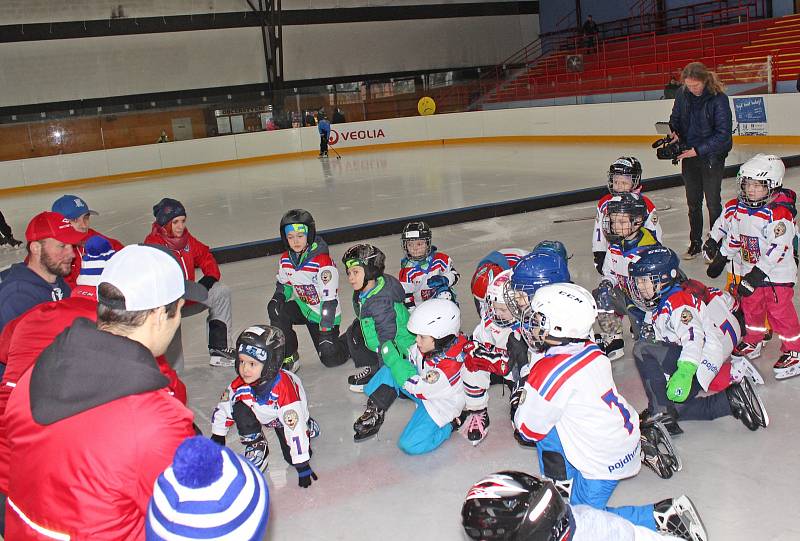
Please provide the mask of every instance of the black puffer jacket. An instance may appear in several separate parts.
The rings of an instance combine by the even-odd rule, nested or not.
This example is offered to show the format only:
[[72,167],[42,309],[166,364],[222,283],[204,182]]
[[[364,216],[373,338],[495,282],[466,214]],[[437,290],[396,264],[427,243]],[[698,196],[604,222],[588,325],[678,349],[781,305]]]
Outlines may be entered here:
[[708,159],[724,159],[732,148],[732,115],[727,94],[721,92],[715,95],[711,94],[706,88],[701,96],[695,96],[683,86],[677,92],[670,119],[670,124],[674,130],[678,132],[682,140],[697,151],[698,156]]

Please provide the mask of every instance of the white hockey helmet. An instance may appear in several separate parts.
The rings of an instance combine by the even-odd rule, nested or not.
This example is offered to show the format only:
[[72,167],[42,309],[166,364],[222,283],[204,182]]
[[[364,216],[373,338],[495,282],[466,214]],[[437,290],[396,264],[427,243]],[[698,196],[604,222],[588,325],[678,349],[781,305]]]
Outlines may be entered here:
[[[785,165],[778,156],[759,153],[748,160],[740,167],[737,177],[739,184],[739,201],[746,206],[757,208],[766,204],[775,191],[782,187],[785,173]],[[752,180],[761,181],[768,189],[766,196],[752,201],[748,196],[745,189],[746,180]]]
[[494,277],[488,286],[485,298],[487,314],[498,326],[505,327],[512,325],[514,322],[513,316],[507,319],[498,314],[493,305],[496,304],[506,305],[505,290],[506,284],[510,282],[513,269],[508,269]]
[[570,283],[559,283],[544,286],[537,290],[531,302],[523,317],[522,324],[523,336],[530,345],[542,346],[544,338],[552,338],[567,342],[591,338],[593,333],[592,328],[597,316],[597,310],[595,301],[591,293],[581,286]]
[[411,314],[407,324],[408,331],[418,335],[429,336],[438,339],[459,334],[461,322],[459,306],[450,300],[434,298],[426,301],[417,306]]

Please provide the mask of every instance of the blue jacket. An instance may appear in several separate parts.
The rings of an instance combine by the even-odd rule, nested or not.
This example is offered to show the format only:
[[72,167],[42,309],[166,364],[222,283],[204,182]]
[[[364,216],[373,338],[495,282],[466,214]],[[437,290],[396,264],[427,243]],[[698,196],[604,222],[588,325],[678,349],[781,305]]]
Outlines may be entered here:
[[62,277],[58,277],[55,283],[51,284],[47,282],[22,262],[11,266],[0,285],[0,331],[9,322],[38,304],[59,300],[70,296],[71,290]]
[[321,119],[318,124],[318,130],[320,135],[324,135],[328,138],[330,135],[331,127],[330,122],[326,119]]
[[670,119],[670,124],[674,130],[678,132],[682,141],[695,149],[698,155],[707,159],[714,158],[724,159],[732,148],[732,115],[727,94],[721,93],[715,95],[711,94],[706,88],[701,96],[695,96],[683,86],[677,92]]

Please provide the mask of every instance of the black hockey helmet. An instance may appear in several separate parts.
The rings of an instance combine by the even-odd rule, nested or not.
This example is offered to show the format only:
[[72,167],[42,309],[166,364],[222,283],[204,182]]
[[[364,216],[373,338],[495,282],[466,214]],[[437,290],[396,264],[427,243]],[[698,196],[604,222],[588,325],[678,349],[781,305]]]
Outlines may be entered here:
[[291,209],[281,218],[280,225],[280,235],[284,245],[288,250],[288,244],[286,230],[286,226],[294,224],[301,224],[307,227],[306,233],[308,246],[312,246],[315,240],[316,232],[316,228],[314,219],[310,213],[303,209]]
[[570,533],[570,522],[571,512],[551,481],[517,471],[502,471],[490,475],[477,483],[469,490],[462,508],[462,524],[469,538],[479,540],[550,541],[564,541]]
[[[408,223],[403,229],[401,236],[401,245],[406,255],[407,259],[417,261],[424,260],[430,253],[432,246],[432,233],[430,227],[422,221]],[[422,240],[426,241],[427,247],[425,255],[418,257],[412,257],[407,248],[407,241]]]
[[[646,204],[640,195],[632,193],[623,193],[613,197],[608,201],[605,213],[602,222],[603,231],[609,243],[616,244],[620,242],[642,227],[646,219],[648,213]],[[620,229],[622,225],[618,220],[613,220],[612,215],[620,216],[624,215],[628,216],[631,226],[627,229]]]
[[259,382],[268,382],[273,380],[277,375],[284,361],[285,345],[285,336],[279,328],[267,325],[253,325],[241,332],[236,341],[236,349],[237,353],[235,363],[236,374],[240,376],[240,362],[239,355],[245,355],[263,364]]
[[375,246],[368,244],[357,244],[348,248],[341,260],[347,269],[357,266],[363,267],[365,274],[364,283],[361,288],[369,281],[375,279],[384,274],[385,268],[385,256],[383,252]]
[[[628,270],[630,279],[629,286],[631,298],[638,307],[644,310],[649,310],[659,305],[663,292],[682,280],[684,276],[679,267],[680,262],[676,253],[667,247],[661,246],[647,246],[640,249],[637,253],[637,259],[629,264]],[[649,283],[643,279],[648,277]]]
[[617,175],[621,175],[630,177],[632,188],[628,191],[634,191],[638,189],[641,184],[642,168],[641,164],[637,158],[633,157],[621,156],[609,166],[607,185],[609,192],[613,195],[618,195],[629,192],[616,192],[613,187],[613,178]]

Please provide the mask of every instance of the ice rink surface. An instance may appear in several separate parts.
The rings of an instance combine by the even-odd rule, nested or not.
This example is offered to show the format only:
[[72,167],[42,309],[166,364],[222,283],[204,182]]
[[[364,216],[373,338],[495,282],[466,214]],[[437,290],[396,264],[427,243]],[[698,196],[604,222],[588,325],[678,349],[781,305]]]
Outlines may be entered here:
[[[304,207],[313,213],[319,230],[372,221],[605,184],[606,167],[619,155],[637,155],[644,164],[645,178],[678,172],[669,162],[658,162],[648,145],[477,144],[344,154],[342,160],[297,159],[105,186],[82,187],[3,198],[0,207],[20,239],[28,219],[65,192],[82,196],[100,215],[92,218],[92,227],[125,243],[141,242],[150,229],[152,205],[164,196],[180,199],[188,209],[188,228],[202,241],[214,247],[276,237],[279,218],[289,208]],[[398,450],[396,440],[412,412],[412,402],[399,400],[393,405],[377,438],[357,444],[352,442],[352,423],[365,407],[366,396],[349,392],[345,378],[354,371],[351,363],[329,370],[320,364],[305,328],[297,327],[302,365],[299,371],[309,398],[311,415],[319,422],[323,434],[313,442],[312,466],[320,478],[309,490],[297,487],[297,473],[284,462],[273,432],[269,432],[271,511],[268,539],[342,540],[409,539],[421,541],[465,539],[460,526],[460,508],[468,487],[484,475],[504,468],[538,472],[535,450],[519,447],[514,441],[508,414],[508,392],[497,386],[490,388],[490,427],[486,440],[474,448],[458,433],[429,455],[410,457]],[[684,493],[690,496],[702,515],[711,540],[800,540],[800,528],[793,503],[800,470],[800,454],[794,446],[800,439],[800,377],[777,383],[770,372],[779,350],[774,339],[756,363],[767,383],[759,389],[772,421],[768,429],[751,432],[731,416],[711,422],[681,422],[686,434],[674,438],[685,467],[670,480],[662,480],[645,467],[637,477],[620,482],[610,505],[644,504]],[[462,331],[470,333],[478,321],[468,289],[476,262],[493,249],[508,247],[532,248],[541,239],[564,241],[572,256],[570,267],[574,281],[591,289],[599,280],[592,264],[590,241],[594,204],[588,203],[434,229],[434,244],[452,257],[462,277],[456,288],[462,308]],[[234,376],[233,370],[208,367],[204,317],[195,315],[182,323],[187,368],[183,376],[198,426],[210,434],[209,417],[222,391]],[[233,289],[234,331],[266,321],[265,304],[274,289],[277,256],[223,265],[222,280]],[[665,244],[681,253],[689,243],[684,191],[682,187],[649,193],[661,212]],[[647,403],[630,353],[632,344],[627,336],[626,356],[612,364],[619,391],[640,411]],[[726,163],[740,163],[757,152],[800,154],[799,147],[737,146]],[[398,236],[369,239],[387,254],[387,271],[396,274],[402,253]],[[352,321],[351,289],[343,278],[340,287],[344,326]],[[722,280],[707,280],[701,259],[685,263],[687,274],[716,286]],[[800,190],[800,171],[789,169],[784,186]],[[23,251],[0,251],[1,266],[20,260]],[[731,178],[723,182],[723,202],[736,194],[735,182]],[[346,246],[334,245],[330,249],[337,264]],[[232,430],[227,444],[240,448]]]

